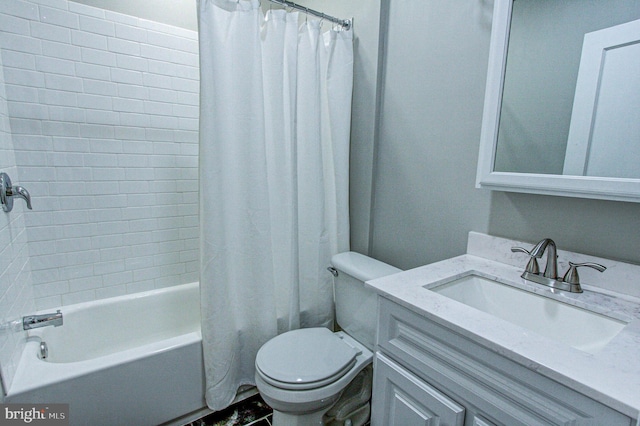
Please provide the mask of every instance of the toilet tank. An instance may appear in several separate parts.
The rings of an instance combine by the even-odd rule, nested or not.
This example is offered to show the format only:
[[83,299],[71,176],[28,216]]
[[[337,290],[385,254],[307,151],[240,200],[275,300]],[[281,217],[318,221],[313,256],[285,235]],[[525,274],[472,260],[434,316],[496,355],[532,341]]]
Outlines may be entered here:
[[402,271],[392,266],[374,259],[355,252],[345,252],[334,255],[330,261],[337,274],[334,278],[334,288],[336,312],[336,320],[341,329],[369,349],[373,349],[377,316],[377,294],[364,286],[364,282]]

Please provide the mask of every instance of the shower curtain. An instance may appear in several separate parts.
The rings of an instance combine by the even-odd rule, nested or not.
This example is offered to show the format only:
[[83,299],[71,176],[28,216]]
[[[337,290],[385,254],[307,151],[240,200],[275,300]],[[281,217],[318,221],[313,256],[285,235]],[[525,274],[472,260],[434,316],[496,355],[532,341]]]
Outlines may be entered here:
[[201,82],[199,170],[200,174],[201,308],[207,403],[214,411],[229,406],[240,386],[254,384],[254,357],[262,344],[279,333],[300,327],[319,326],[331,327],[333,323],[332,277],[326,270],[332,255],[349,249],[348,196],[348,168],[353,70],[353,43],[351,30],[321,32],[322,22],[299,18],[298,14],[272,9],[264,16],[257,0],[198,0]]

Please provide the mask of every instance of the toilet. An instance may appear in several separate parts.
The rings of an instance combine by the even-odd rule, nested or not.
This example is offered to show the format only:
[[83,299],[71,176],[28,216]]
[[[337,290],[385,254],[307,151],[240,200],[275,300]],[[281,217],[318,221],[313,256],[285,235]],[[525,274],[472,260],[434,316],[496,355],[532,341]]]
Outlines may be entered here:
[[399,272],[397,268],[355,252],[346,252],[332,256],[330,269],[334,276],[334,285],[336,320],[342,331],[333,332],[326,328],[309,328],[290,331],[277,336],[265,343],[258,352],[256,358],[256,385],[262,397],[273,409],[273,422],[274,426],[331,425],[362,425],[369,421],[373,354],[377,309],[376,293],[364,287],[365,281]]

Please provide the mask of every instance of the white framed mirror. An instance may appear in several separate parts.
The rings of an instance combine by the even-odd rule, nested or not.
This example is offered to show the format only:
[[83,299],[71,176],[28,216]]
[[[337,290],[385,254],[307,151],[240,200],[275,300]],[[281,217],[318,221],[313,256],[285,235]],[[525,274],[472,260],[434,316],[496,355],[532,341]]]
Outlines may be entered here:
[[612,200],[640,202],[640,3],[636,0],[598,0],[594,2],[521,0],[495,0],[476,187],[485,189]]

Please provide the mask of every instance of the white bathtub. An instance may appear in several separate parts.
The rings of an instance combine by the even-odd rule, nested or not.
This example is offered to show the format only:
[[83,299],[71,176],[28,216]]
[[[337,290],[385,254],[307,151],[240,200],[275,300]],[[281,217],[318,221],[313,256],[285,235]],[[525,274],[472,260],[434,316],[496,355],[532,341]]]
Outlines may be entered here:
[[[32,330],[11,387],[5,399],[5,403],[68,403],[71,425],[157,425],[204,408],[204,375],[200,326],[199,291],[198,282],[164,289],[61,307],[64,324],[60,327],[48,327]],[[41,340],[47,343],[49,355],[45,361],[39,358]]]

